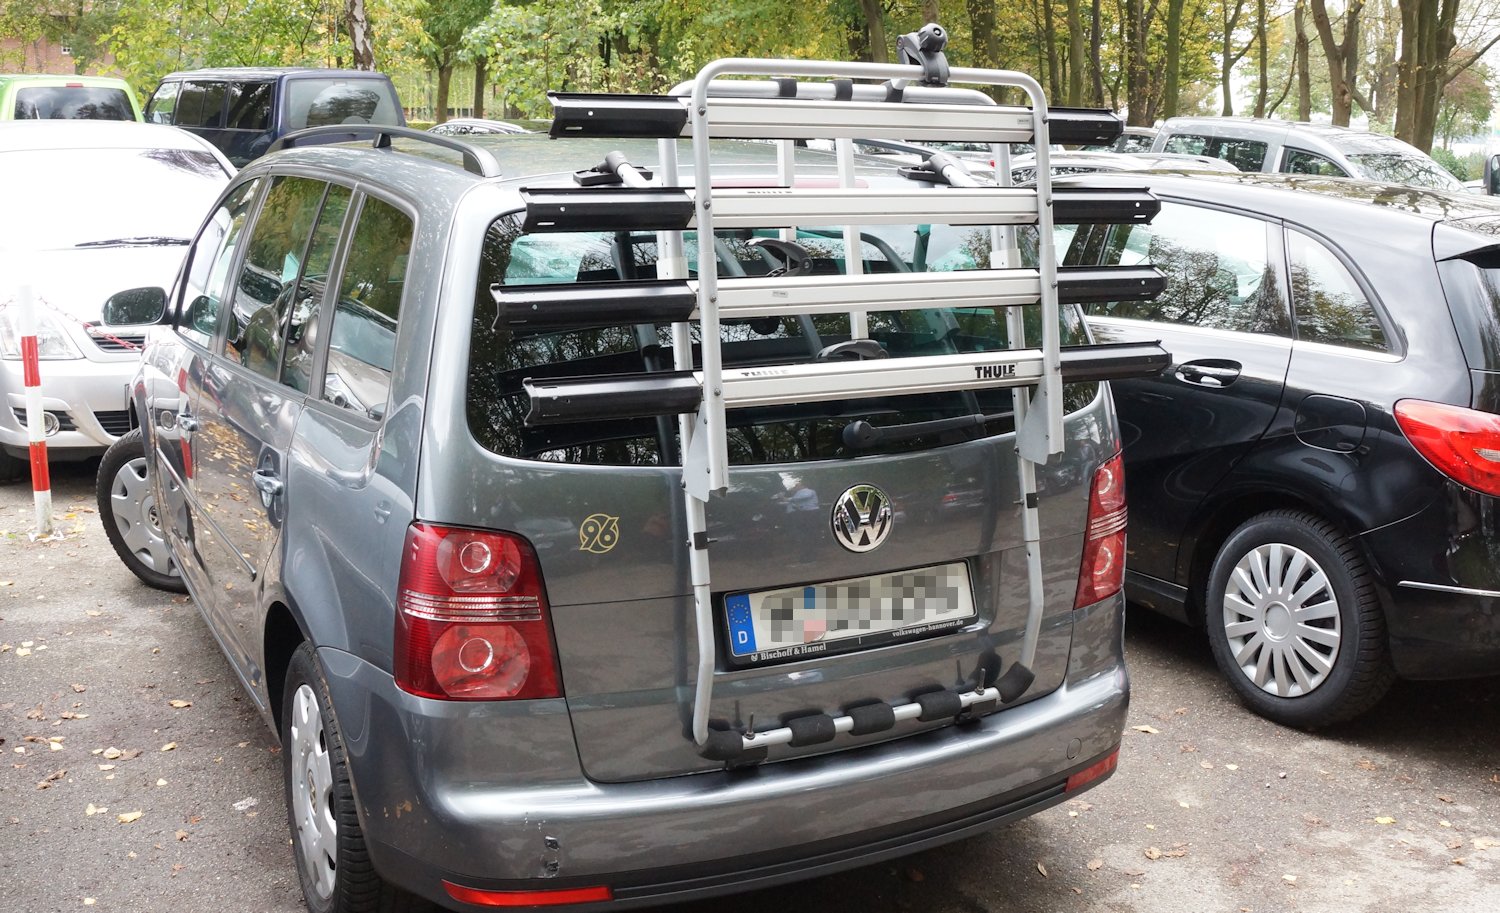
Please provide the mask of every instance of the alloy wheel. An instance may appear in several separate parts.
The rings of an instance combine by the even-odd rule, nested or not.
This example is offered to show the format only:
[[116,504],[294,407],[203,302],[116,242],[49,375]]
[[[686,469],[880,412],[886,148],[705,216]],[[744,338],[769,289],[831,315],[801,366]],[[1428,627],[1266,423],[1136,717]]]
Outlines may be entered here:
[[122,465],[111,482],[110,494],[113,519],[126,549],[148,569],[167,576],[177,576],[179,572],[165,539],[157,501],[147,474],[147,463],[145,457],[138,457]]
[[1229,577],[1224,594],[1222,619],[1232,661],[1253,684],[1273,696],[1288,698],[1306,695],[1324,683],[1337,662],[1342,636],[1338,601],[1326,573],[1307,552],[1286,543],[1268,543],[1252,549],[1238,561]]
[[337,826],[332,805],[332,768],[319,706],[312,686],[303,683],[293,697],[293,716],[290,727],[291,810],[298,838],[297,843],[304,868],[320,899],[327,899],[333,895],[337,862]]

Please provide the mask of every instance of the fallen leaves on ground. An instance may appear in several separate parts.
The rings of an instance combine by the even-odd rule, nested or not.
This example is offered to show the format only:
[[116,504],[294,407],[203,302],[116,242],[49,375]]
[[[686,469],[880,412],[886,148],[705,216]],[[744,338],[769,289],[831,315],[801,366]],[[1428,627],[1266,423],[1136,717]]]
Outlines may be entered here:
[[1162,851],[1156,847],[1153,846],[1145,848],[1144,855],[1149,859],[1154,861],[1162,858]]
[[1500,848],[1500,841],[1494,838],[1484,837],[1478,837],[1473,840],[1474,848],[1481,851],[1491,849]]
[[179,841],[186,841],[189,837],[189,832],[182,829],[180,829],[175,832],[175,838]]
[[177,699],[168,700],[170,706],[175,709],[185,709],[192,706],[192,701]]
[[167,743],[161,747],[160,751],[165,752],[173,751],[178,747],[176,741],[171,742]]
[[1036,864],[1037,871],[1045,878],[1049,877],[1048,870],[1042,862],[1038,861]]
[[43,780],[38,782],[36,786],[37,790],[42,790],[50,788],[53,782],[62,779],[66,774],[66,769],[59,769],[46,776]]
[[122,755],[122,752],[117,748],[112,746],[103,750],[102,754],[106,759],[113,760],[119,759]]
[[108,807],[96,807],[90,802],[85,809],[85,815],[89,817],[108,811]]
[[1379,816],[1374,819],[1375,823],[1382,825],[1392,825],[1396,823],[1396,818],[1389,816]]
[[1096,871],[1104,865],[1104,860],[1097,858],[1088,861],[1086,865],[1089,871]]
[[1130,727],[1135,731],[1147,734],[1158,734],[1161,731],[1152,726],[1144,724]]
[[129,824],[141,818],[144,812],[138,810],[117,815],[117,820],[122,824]]
[[87,691],[87,685],[75,683],[71,685],[72,690],[76,693],[83,693]]

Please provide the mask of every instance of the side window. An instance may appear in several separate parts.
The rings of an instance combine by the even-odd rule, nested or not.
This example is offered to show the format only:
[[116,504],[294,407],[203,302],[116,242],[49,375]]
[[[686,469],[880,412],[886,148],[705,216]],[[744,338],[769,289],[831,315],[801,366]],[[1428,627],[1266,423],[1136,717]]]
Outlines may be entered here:
[[1169,153],[1202,155],[1209,154],[1204,151],[1210,141],[1210,137],[1190,134],[1176,134],[1170,136],[1166,142],[1164,151]]
[[1240,170],[1246,172],[1260,172],[1264,164],[1268,145],[1263,142],[1241,139],[1219,138],[1211,146],[1211,151],[1207,153],[1230,163]]
[[257,82],[253,83],[230,83],[227,92],[227,114],[226,127],[233,129],[251,130],[261,132],[269,129],[273,82]]
[[1284,149],[1283,158],[1279,171],[1282,173],[1342,177],[1350,176],[1343,169],[1324,156],[1298,149],[1288,147]]
[[224,102],[226,85],[221,82],[209,82],[204,85],[204,100],[199,125],[206,128],[222,128],[224,124]]
[[283,328],[306,254],[311,231],[327,184],[300,177],[280,177],[272,184],[250,233],[243,264],[231,300],[231,311],[224,352],[225,357],[271,379],[279,378],[283,339]]
[[196,241],[190,254],[190,264],[185,279],[181,311],[178,316],[177,333],[205,348],[210,345],[218,326],[225,283],[247,215],[260,182],[258,178],[242,185],[218,208]]
[[1259,219],[1164,201],[1158,216],[1149,224],[1115,226],[1109,230],[1100,258],[1102,265],[1153,264],[1167,277],[1163,292],[1153,301],[1108,303],[1091,308],[1094,314],[1243,332],[1290,335],[1284,304],[1276,283],[1270,255],[1272,225]]
[[1133,134],[1126,134],[1121,137],[1121,142],[1119,151],[1127,153],[1140,153],[1149,152],[1152,144],[1153,137],[1147,135]]
[[146,121],[158,124],[172,124],[177,104],[179,90],[182,84],[178,82],[165,82],[158,88],[148,104],[145,116]]
[[1386,336],[1374,308],[1344,265],[1324,245],[1306,235],[1289,228],[1286,235],[1291,270],[1290,281],[1298,339],[1374,351],[1389,351]]
[[320,321],[319,316],[337,244],[352,193],[347,187],[330,186],[313,232],[285,328],[286,352],[281,371],[281,382],[302,393],[307,393],[310,389]]
[[332,324],[324,387],[322,397],[330,403],[377,420],[383,416],[388,398],[395,353],[396,334],[413,231],[412,219],[394,207],[377,199],[367,197],[362,205],[347,256]]
[[172,123],[184,127],[196,127],[202,125],[204,99],[207,87],[204,83],[187,82],[180,84],[180,91],[177,97],[174,116]]

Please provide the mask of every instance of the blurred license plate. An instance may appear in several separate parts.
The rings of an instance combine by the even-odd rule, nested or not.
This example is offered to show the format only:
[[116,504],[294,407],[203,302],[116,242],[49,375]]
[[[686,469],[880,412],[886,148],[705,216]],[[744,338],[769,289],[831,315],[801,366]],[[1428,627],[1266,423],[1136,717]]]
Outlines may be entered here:
[[853,650],[962,627],[976,616],[967,564],[959,562],[898,573],[775,590],[727,595],[724,606],[731,660],[742,665]]

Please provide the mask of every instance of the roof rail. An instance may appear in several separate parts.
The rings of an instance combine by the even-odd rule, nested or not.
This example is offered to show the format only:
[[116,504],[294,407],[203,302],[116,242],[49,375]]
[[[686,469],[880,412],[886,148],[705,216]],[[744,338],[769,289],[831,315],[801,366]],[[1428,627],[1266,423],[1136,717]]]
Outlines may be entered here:
[[268,152],[293,148],[308,139],[338,135],[348,136],[352,139],[373,138],[372,147],[378,149],[390,148],[392,137],[421,141],[459,152],[462,156],[464,170],[484,178],[499,177],[501,172],[498,162],[488,151],[461,140],[404,127],[370,124],[339,124],[306,128],[283,135],[270,145]]

